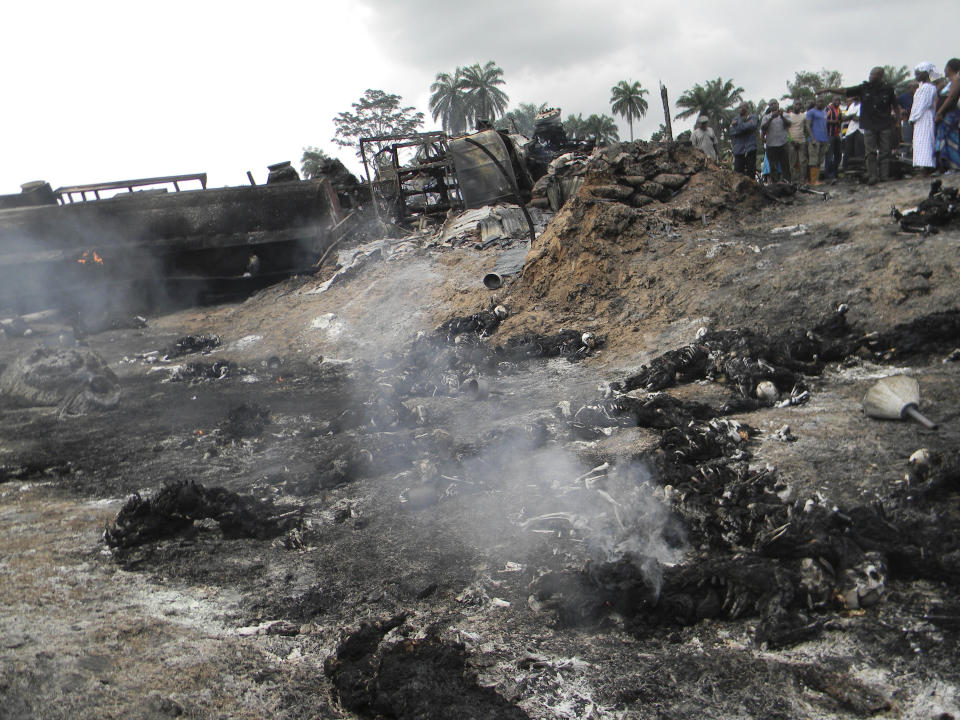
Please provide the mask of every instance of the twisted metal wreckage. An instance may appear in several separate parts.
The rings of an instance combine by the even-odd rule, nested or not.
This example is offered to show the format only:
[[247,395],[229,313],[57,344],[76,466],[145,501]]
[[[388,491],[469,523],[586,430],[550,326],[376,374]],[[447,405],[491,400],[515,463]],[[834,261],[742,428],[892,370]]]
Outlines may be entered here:
[[[166,297],[206,300],[248,293],[290,275],[314,271],[343,239],[360,236],[372,222],[410,227],[459,211],[505,201],[519,204],[532,238],[535,230],[526,206],[533,182],[516,144],[507,133],[488,130],[453,139],[441,131],[360,139],[367,183],[361,185],[337,159],[324,162],[317,179],[303,180],[289,162],[272,165],[267,182],[258,186],[249,172],[250,187],[209,188],[205,172],[53,188],[44,181],[25,183],[20,194],[0,196],[0,309],[17,314],[102,303],[105,295],[151,302]],[[560,151],[547,149],[550,158]]]

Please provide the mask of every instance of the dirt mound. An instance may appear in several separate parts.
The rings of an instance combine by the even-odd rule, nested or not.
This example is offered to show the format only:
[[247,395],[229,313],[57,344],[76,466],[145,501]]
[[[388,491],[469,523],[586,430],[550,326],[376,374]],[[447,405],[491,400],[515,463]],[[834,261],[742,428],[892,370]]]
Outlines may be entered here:
[[[521,279],[510,300],[526,307],[544,303],[564,315],[584,313],[614,321],[625,308],[627,296],[653,306],[663,288],[655,279],[633,271],[637,254],[647,252],[659,238],[674,236],[676,226],[696,221],[699,226],[732,209],[747,210],[761,206],[765,201],[756,185],[743,176],[723,168],[693,148],[676,144],[637,143],[618,145],[590,159],[583,185],[532,246]],[[680,265],[679,276],[688,275]]]

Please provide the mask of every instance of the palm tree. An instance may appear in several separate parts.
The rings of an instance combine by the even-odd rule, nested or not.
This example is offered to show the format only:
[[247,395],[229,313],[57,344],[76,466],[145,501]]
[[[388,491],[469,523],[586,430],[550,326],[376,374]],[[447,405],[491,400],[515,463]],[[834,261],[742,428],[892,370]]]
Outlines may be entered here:
[[571,112],[563,124],[566,135],[572,140],[580,141],[586,139],[588,133],[585,126],[586,122],[582,117],[581,112],[574,116]]
[[758,118],[762,118],[771,103],[767,100],[762,98],[756,102],[748,101],[746,102],[750,107],[750,111],[758,116]]
[[631,83],[622,79],[618,84],[612,87],[610,101],[613,113],[626,119],[629,126],[631,143],[634,139],[633,128],[633,119],[645,116],[648,106],[647,102],[642,96],[648,94],[648,90],[644,89],[638,81]]
[[735,86],[732,80],[724,80],[718,77],[714,80],[708,80],[705,85],[695,84],[693,88],[684,91],[676,101],[676,107],[685,109],[675,115],[679,119],[706,115],[715,129],[719,129],[725,127],[732,114],[732,108],[742,101],[743,87]]
[[593,114],[588,117],[584,123],[584,130],[586,134],[593,136],[595,145],[605,145],[618,140],[618,131],[615,119],[605,114]]
[[461,69],[463,87],[467,93],[469,111],[473,119],[488,119],[492,121],[503,115],[510,99],[498,86],[506,84],[503,78],[503,70],[492,61],[488,61],[482,68],[479,63]]
[[898,66],[884,65],[884,81],[894,87],[897,93],[905,92],[908,88],[910,81],[913,80],[913,72],[906,66]]
[[435,81],[430,86],[431,95],[429,101],[429,106],[434,120],[441,119],[444,130],[451,135],[460,135],[466,132],[467,127],[470,117],[470,111],[468,97],[462,69],[458,67],[453,74],[442,72],[437,74]]

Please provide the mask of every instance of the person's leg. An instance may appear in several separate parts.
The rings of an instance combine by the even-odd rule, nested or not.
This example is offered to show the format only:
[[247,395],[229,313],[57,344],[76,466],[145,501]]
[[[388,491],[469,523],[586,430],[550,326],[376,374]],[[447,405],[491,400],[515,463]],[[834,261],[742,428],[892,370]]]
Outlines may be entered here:
[[777,147],[767,147],[767,154],[772,176],[775,181],[779,181],[781,178],[789,182],[790,180],[790,173],[785,145]]
[[755,149],[747,152],[745,155],[743,174],[751,178],[756,178],[756,160],[757,152]]
[[831,137],[828,145],[825,164],[824,173],[824,178],[836,178],[839,165],[839,138],[835,137]]
[[734,155],[734,171],[738,173],[742,173],[745,166],[745,155]]
[[869,130],[863,130],[865,157],[865,162],[869,184],[875,184],[878,180],[878,160],[877,156],[878,144],[878,135],[877,131]]
[[798,174],[798,182],[806,184],[808,181],[808,158],[807,143],[796,143],[796,148],[798,160],[798,166],[797,170]]
[[797,163],[798,159],[794,145],[791,141],[788,141],[785,146],[787,157],[787,171],[785,174],[791,177],[796,177],[797,169]]
[[780,152],[781,172],[785,181],[790,182],[793,176],[792,175],[789,159],[788,145],[784,145],[779,148]]
[[808,166],[809,180],[811,185],[816,185],[820,184],[819,176],[821,163],[824,155],[824,151],[825,143],[814,140],[808,143]]
[[879,180],[884,181],[890,179],[890,171],[891,155],[894,145],[893,145],[896,132],[894,128],[888,128],[877,133],[878,139],[879,167]]

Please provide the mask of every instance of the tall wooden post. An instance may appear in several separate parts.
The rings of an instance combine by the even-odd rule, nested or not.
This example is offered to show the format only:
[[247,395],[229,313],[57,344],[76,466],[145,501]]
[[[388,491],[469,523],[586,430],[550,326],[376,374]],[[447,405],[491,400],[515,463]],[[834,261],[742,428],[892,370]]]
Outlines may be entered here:
[[667,141],[672,142],[673,138],[671,119],[669,107],[668,94],[667,88],[660,82],[660,91],[664,113],[666,133]]

